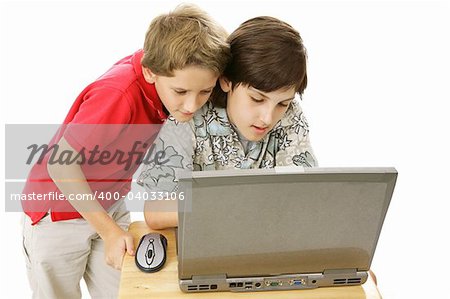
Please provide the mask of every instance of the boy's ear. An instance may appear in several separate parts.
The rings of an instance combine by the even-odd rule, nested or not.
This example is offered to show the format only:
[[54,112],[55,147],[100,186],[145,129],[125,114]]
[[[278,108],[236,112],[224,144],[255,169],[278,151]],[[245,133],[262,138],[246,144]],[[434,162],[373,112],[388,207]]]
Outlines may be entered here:
[[222,90],[226,93],[230,91],[231,91],[232,87],[232,83],[225,77],[221,76],[219,79],[219,82]]
[[149,68],[142,66],[142,71],[145,81],[151,84],[154,84],[156,80],[156,76]]

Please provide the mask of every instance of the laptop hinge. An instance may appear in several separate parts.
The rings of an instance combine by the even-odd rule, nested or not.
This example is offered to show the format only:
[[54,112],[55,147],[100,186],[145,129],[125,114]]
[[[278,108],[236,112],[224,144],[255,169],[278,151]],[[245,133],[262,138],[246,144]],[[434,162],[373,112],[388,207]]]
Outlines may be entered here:
[[355,268],[351,268],[347,269],[328,269],[323,272],[324,275],[329,274],[340,274],[338,275],[345,274],[355,274],[357,273],[357,269]]
[[226,282],[227,277],[226,274],[216,274],[214,275],[196,275],[192,276],[192,282],[195,283],[201,283],[206,280],[210,282],[211,283],[215,283]]

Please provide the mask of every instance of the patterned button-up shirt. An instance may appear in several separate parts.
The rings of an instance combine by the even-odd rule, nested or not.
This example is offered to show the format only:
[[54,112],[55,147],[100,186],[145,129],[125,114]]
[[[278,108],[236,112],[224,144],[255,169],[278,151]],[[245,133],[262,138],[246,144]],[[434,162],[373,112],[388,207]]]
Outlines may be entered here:
[[[255,142],[244,140],[229,120],[225,108],[216,108],[209,102],[198,111],[190,122],[180,123],[170,116],[160,131],[148,160],[154,162],[144,165],[137,182],[149,191],[162,191],[171,192],[177,189],[177,171],[185,169],[197,171],[208,170],[267,168],[272,168],[276,166],[288,166],[315,167],[317,163],[310,144],[308,124],[298,102],[294,100],[283,117],[262,140]],[[160,159],[154,159],[156,154],[161,156],[162,152],[164,156]]]

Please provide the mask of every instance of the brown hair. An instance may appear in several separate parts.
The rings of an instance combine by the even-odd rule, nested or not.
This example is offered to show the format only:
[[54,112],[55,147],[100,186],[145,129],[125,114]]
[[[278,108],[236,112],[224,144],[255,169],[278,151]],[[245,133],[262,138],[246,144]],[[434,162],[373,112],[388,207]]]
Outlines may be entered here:
[[143,66],[148,68],[155,74],[166,76],[173,76],[173,71],[191,65],[198,65],[212,70],[218,74],[222,73],[230,57],[229,50],[229,46],[226,41],[228,35],[225,30],[217,23],[205,12],[196,6],[191,4],[183,4],[178,6],[172,12],[158,16],[151,23],[147,31],[144,44],[144,55],[141,62]]
[[[307,57],[306,51],[299,33],[287,23],[272,17],[263,16],[250,19],[242,24],[229,36],[228,40],[232,57],[223,74],[232,84],[233,89],[240,84],[247,85],[262,91],[267,92],[294,87],[297,93],[301,96],[307,85],[306,61]],[[212,100],[215,105],[221,107],[226,107],[226,94],[221,89],[219,84],[217,84],[212,95]]]

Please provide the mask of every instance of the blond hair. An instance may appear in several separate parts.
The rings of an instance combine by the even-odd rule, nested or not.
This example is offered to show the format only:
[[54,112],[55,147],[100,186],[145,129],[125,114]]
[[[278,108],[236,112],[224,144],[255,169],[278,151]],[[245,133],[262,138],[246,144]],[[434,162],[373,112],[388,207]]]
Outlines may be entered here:
[[158,16],[151,23],[147,31],[144,46],[144,55],[141,62],[143,66],[148,68],[155,74],[166,76],[173,76],[173,71],[183,68],[190,65],[196,65],[210,69],[220,75],[223,71],[230,57],[229,46],[226,40],[228,35],[224,28],[217,23],[205,12],[196,6],[191,4],[183,4],[178,6],[172,12]]

